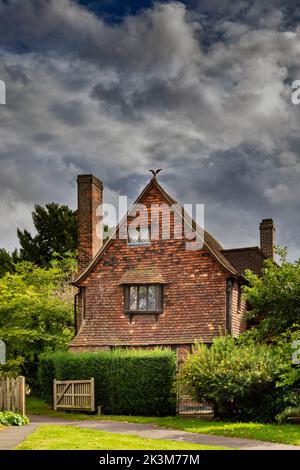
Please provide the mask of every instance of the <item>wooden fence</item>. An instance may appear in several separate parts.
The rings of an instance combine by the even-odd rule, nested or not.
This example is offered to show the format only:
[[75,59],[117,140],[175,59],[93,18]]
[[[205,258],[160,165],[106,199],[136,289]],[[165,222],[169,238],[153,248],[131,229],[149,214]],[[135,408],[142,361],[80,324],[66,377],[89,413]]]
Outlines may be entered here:
[[15,378],[0,378],[0,411],[9,411],[18,412],[22,414],[26,414],[25,401],[25,377],[21,376]]
[[89,380],[79,380],[61,381],[54,379],[53,387],[54,407],[55,410],[84,410],[95,411],[95,404],[94,381],[94,377]]

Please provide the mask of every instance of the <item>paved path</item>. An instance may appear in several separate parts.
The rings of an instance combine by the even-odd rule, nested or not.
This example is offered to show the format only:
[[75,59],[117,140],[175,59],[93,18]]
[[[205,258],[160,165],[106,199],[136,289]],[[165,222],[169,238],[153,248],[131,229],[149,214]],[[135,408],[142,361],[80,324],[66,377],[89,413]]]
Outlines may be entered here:
[[33,423],[29,424],[24,426],[8,426],[0,430],[0,450],[9,450],[14,448],[28,436],[31,432],[35,431],[39,424]]
[[0,432],[0,450],[5,450],[12,449],[25,439],[30,433],[36,430],[39,425],[68,425],[120,434],[130,434],[145,438],[156,439],[164,439],[188,442],[211,446],[216,446],[246,450],[300,450],[300,446],[296,446],[246,439],[216,436],[205,434],[199,434],[177,430],[160,428],[153,424],[141,424],[102,420],[68,421],[69,420],[34,415],[36,416],[29,416],[30,424],[22,427],[9,427]]

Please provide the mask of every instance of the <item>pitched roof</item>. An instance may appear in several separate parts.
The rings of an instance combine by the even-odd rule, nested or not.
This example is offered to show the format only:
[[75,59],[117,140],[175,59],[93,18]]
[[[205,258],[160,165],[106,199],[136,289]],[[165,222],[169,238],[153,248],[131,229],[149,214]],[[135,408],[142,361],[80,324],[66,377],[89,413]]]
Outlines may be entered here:
[[222,253],[235,268],[239,274],[244,275],[246,269],[249,269],[258,275],[262,275],[262,269],[264,266],[264,261],[268,258],[259,247],[255,246],[256,247],[250,247],[222,250]]
[[[202,230],[190,216],[184,210],[184,221],[196,231],[196,235],[201,239],[204,239],[204,245],[213,257],[225,270],[234,275],[238,275],[239,274],[235,268],[222,252],[222,247],[206,230]],[[84,279],[85,279],[97,263],[103,254],[115,238],[120,226],[121,226],[131,209],[127,213],[111,233],[99,251],[87,267],[72,283],[73,285],[77,285]],[[138,204],[152,187],[156,187],[158,190],[169,203],[170,205],[174,205],[174,210],[177,210],[181,217],[183,213],[183,208],[164,190],[155,177],[153,177],[140,194],[133,205]]]
[[118,285],[133,284],[169,284],[166,280],[160,270],[155,267],[149,267],[145,268],[136,268],[125,271],[120,280]]

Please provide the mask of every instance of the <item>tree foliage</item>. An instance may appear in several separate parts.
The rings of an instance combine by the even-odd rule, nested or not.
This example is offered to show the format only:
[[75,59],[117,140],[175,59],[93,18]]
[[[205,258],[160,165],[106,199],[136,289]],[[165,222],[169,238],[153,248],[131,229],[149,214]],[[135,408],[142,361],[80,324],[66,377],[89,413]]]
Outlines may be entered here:
[[75,269],[76,263],[73,257],[69,256],[62,260],[55,259],[49,268],[38,267],[29,262],[23,262],[16,265],[14,273],[7,272],[0,280],[0,338],[6,342],[7,347],[8,359],[16,364],[21,364],[23,374],[34,376],[38,355],[43,351],[65,350],[73,335],[73,291],[68,282]]
[[62,256],[67,252],[75,252],[77,247],[77,224],[76,213],[67,206],[54,203],[49,203],[44,207],[40,205],[35,205],[32,215],[36,235],[32,235],[26,230],[22,231],[18,228],[17,232],[21,248],[20,253],[23,260],[28,261],[40,266],[47,266],[51,261],[54,252]]
[[1,277],[7,272],[14,272],[15,268],[15,263],[19,261],[19,256],[17,250],[14,250],[11,254],[3,248],[1,249],[0,250],[0,277]]
[[279,266],[271,260],[267,260],[261,278],[250,271],[245,272],[248,283],[244,288],[244,294],[250,307],[248,314],[249,319],[260,319],[259,330],[262,337],[275,336],[284,332],[296,325],[300,325],[300,260],[293,263],[287,261],[286,256],[287,254],[285,249],[278,250],[281,258],[281,261]]
[[273,421],[276,415],[288,406],[292,406],[299,403],[297,395],[293,390],[299,382],[299,368],[292,365],[292,349],[290,340],[286,338],[275,344],[268,344],[258,341],[257,333],[254,331],[245,333],[237,339],[228,336],[215,338],[210,349],[204,344],[196,345],[194,354],[190,355],[187,361],[183,366],[181,372],[181,379],[186,386],[189,392],[193,394],[198,401],[213,404],[216,417],[240,421]]

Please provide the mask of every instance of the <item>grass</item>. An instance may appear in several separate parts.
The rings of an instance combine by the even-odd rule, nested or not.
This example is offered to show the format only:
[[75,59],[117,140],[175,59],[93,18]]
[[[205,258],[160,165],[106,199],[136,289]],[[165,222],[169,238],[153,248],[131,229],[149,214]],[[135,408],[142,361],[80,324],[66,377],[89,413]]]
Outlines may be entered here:
[[226,450],[225,448],[200,445],[189,443],[167,440],[150,439],[142,438],[132,435],[123,435],[94,430],[80,428],[71,426],[58,425],[45,425],[40,427],[33,433],[28,436],[20,445],[15,448],[18,450],[111,450],[205,450]]
[[29,398],[27,405],[27,414],[37,414],[65,418],[70,420],[101,419],[138,423],[153,423],[162,428],[168,428],[186,431],[196,433],[203,433],[213,435],[253,439],[272,442],[296,445],[300,445],[300,425],[294,424],[286,424],[280,425],[274,424],[248,423],[236,423],[187,418],[179,416],[167,417],[160,418],[156,417],[124,416],[112,416],[104,415],[100,416],[72,413],[60,412],[56,412],[50,409],[42,400],[35,398]]

